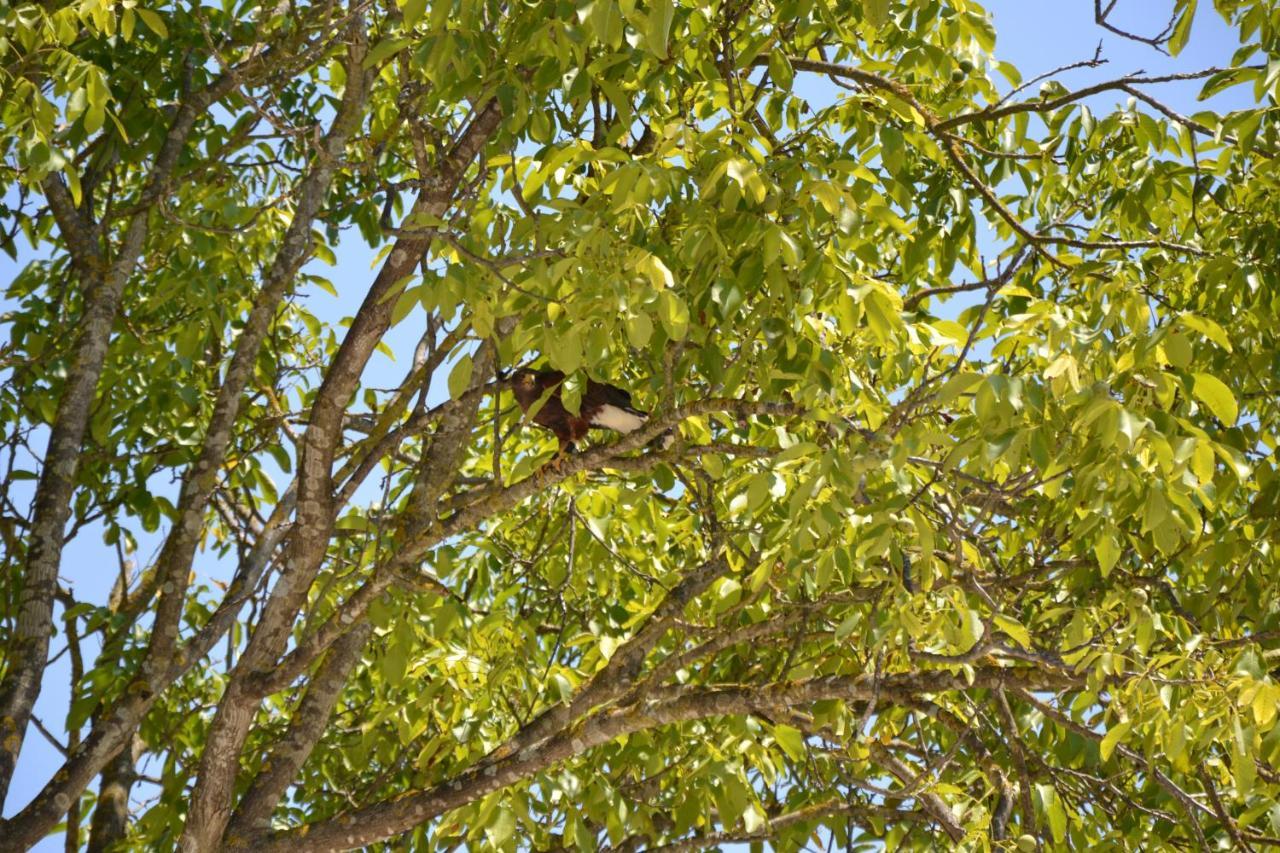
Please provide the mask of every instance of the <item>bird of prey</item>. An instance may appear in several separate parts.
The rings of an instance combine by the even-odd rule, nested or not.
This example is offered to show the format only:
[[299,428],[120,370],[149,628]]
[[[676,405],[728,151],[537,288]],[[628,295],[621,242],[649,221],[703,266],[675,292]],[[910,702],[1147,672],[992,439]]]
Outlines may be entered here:
[[511,374],[511,385],[515,399],[526,415],[541,400],[545,399],[532,418],[535,423],[553,433],[559,441],[558,459],[568,452],[593,428],[611,429],[625,435],[643,427],[650,415],[633,407],[629,392],[615,386],[588,380],[581,396],[579,413],[575,415],[568,411],[561,399],[561,386],[566,376],[561,371],[520,368]]

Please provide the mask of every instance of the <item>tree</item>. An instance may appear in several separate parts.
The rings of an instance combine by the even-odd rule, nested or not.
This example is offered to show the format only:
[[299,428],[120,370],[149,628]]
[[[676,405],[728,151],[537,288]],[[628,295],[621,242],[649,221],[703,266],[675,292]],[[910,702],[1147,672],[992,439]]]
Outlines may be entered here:
[[[326,850],[372,845],[684,850],[766,838],[779,849],[882,839],[891,846],[1255,847],[1280,843],[1280,735],[1277,427],[1280,192],[1276,183],[1279,15],[1266,0],[1215,0],[1241,41],[1230,66],[1171,76],[1121,75],[1077,90],[996,61],[989,17],[969,0],[460,2],[143,5],[130,1],[2,8],[4,246],[27,261],[11,285],[3,392],[5,585],[0,703],[0,794],[8,791],[52,654],[69,653],[74,684],[61,768],[3,824],[0,849],[23,849],[59,827],[88,848]],[[503,377],[528,362],[564,370],[563,402],[573,410],[587,377],[626,387],[652,416],[641,430],[549,464],[554,442],[523,421]],[[108,601],[80,600],[58,581],[67,540],[101,528],[103,564],[120,557],[120,576]],[[1251,108],[1182,115],[1160,93],[1175,82],[1251,92]],[[1126,34],[1098,2],[1099,24],[1176,54],[1188,41],[1197,3],[1178,0],[1166,33]],[[329,283],[315,263],[360,240],[378,251],[370,278]],[[306,297],[326,291],[356,296],[349,323],[322,322]],[[387,386],[386,335],[397,324],[421,339]],[[145,809],[130,807],[141,761],[158,768]]]

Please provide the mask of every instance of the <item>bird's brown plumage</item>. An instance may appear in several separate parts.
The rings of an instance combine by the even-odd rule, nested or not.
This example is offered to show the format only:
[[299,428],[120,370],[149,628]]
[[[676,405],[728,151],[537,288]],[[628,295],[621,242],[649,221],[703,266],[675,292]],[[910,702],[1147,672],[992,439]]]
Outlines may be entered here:
[[559,442],[561,455],[569,450],[593,428],[612,429],[625,434],[639,428],[648,418],[648,414],[633,407],[629,392],[615,386],[588,380],[581,397],[579,412],[576,416],[567,410],[562,401],[560,389],[565,377],[561,371],[521,368],[512,374],[511,385],[516,401],[526,414],[546,395],[545,401],[533,416],[532,421],[556,435]]

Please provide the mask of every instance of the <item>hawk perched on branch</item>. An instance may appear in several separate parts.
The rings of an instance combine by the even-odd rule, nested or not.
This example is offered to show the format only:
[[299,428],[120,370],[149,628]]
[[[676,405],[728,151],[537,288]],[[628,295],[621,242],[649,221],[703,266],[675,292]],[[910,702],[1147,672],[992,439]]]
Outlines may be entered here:
[[568,411],[562,402],[560,388],[566,377],[561,371],[520,368],[511,375],[511,385],[515,399],[526,415],[545,395],[545,400],[531,420],[556,435],[560,445],[559,454],[564,455],[593,428],[609,429],[624,434],[630,433],[642,427],[649,418],[649,414],[633,407],[629,392],[615,386],[588,380],[581,396],[579,412],[576,416]]

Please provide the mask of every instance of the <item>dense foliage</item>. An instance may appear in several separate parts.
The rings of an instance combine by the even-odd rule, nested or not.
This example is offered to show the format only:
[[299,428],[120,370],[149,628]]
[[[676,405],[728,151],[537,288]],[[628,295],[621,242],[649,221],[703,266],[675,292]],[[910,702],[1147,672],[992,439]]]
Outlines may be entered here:
[[[389,843],[404,849],[699,849],[738,839],[798,847],[1199,848],[1280,844],[1280,577],[1277,468],[1280,14],[1268,0],[1215,0],[1241,42],[1228,67],[1167,77],[1117,76],[1073,90],[1068,73],[1027,80],[997,57],[992,23],[972,0],[589,0],[221,3],[144,6],[146,0],[0,4],[0,239],[24,265],[9,286],[0,396],[3,562],[0,796],[8,789],[50,657],[68,651],[76,685],[61,737],[66,761],[0,828],[0,849],[20,849],[61,828],[89,848],[323,850]],[[587,377],[625,387],[653,417],[642,430],[551,462],[555,442],[523,421],[503,377],[529,362],[568,372],[563,400],[573,409]],[[59,579],[69,538],[88,537],[118,582],[108,600],[81,600]],[[1182,114],[1161,93],[1177,81],[1246,96],[1250,109]],[[1166,33],[1122,34],[1176,54],[1192,39],[1196,0],[1176,0]],[[376,252],[374,272],[328,281],[324,267],[359,243]],[[386,345],[408,328],[417,351]]]

